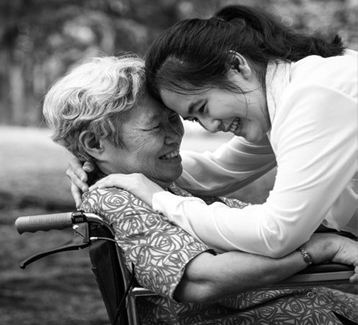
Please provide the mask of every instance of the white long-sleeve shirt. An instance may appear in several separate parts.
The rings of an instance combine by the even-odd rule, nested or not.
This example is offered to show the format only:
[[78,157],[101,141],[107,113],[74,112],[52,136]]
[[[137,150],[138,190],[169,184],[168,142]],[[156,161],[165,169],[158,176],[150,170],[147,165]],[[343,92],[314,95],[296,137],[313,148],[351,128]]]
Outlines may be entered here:
[[154,194],[152,207],[168,216],[170,220],[182,227],[187,231],[218,250],[240,250],[275,257],[283,256],[295,249],[306,241],[322,222],[328,227],[347,230],[358,234],[358,198],[353,189],[358,173],[358,155],[357,52],[347,50],[344,56],[325,58],[317,56],[310,56],[294,63],[270,63],[266,74],[267,103],[272,126],[268,135],[272,149],[269,144],[252,145],[240,138],[235,138],[211,154],[186,153],[183,157],[185,171],[178,184],[192,192],[222,195],[247,184],[273,167],[277,161],[277,174],[274,187],[265,203],[246,207],[242,209],[231,209],[219,203],[207,206],[201,199],[177,197],[167,191]]

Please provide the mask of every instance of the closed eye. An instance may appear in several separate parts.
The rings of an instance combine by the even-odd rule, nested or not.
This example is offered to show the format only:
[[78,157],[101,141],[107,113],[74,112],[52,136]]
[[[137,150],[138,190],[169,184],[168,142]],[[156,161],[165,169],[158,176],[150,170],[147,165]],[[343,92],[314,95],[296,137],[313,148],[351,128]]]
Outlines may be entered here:
[[204,113],[206,104],[204,103],[198,110],[198,111],[200,114]]
[[147,130],[149,131],[156,130],[160,128],[160,124],[157,125],[152,127]]
[[199,122],[198,118],[194,117],[187,117],[183,119],[186,120],[193,122]]

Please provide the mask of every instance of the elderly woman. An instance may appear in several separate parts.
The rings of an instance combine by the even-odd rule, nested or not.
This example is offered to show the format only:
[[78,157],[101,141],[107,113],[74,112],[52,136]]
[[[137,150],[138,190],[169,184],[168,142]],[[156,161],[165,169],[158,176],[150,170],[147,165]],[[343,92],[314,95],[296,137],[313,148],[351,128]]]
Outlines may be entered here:
[[[358,301],[355,295],[327,288],[286,288],[278,290],[251,291],[281,280],[305,268],[308,263],[319,263],[330,260],[353,265],[356,258],[356,245],[352,240],[334,235],[316,235],[299,250],[278,260],[236,251],[219,254],[202,242],[171,223],[165,216],[154,211],[145,203],[127,191],[116,188],[105,188],[86,192],[81,209],[101,215],[114,226],[117,243],[123,248],[128,265],[134,264],[138,283],[161,295],[140,300],[140,319],[143,324],[235,324],[243,322],[247,324],[256,324],[264,318],[269,323],[294,319],[300,323],[300,319],[314,323],[319,320],[320,324],[341,324],[358,319],[358,314],[355,307]],[[178,195],[187,196],[192,194],[178,188],[173,182],[183,173],[179,151],[183,133],[183,127],[179,116],[154,100],[146,92],[143,60],[133,55],[119,58],[111,57],[94,59],[77,67],[54,85],[45,97],[43,110],[47,121],[54,132],[53,139],[63,145],[82,161],[91,161],[97,165],[102,175],[114,173],[142,173],[167,190]],[[237,200],[221,198],[204,198],[207,202],[220,201],[230,206],[240,208],[247,205]],[[357,282],[357,274],[350,279]]]

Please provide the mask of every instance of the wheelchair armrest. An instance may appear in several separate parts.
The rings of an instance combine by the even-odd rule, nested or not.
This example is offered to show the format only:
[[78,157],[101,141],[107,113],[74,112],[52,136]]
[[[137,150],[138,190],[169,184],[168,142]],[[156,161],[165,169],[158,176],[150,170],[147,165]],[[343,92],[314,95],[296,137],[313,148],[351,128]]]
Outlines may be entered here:
[[327,264],[312,265],[290,277],[280,282],[280,284],[294,284],[307,285],[327,283],[349,283],[349,279],[354,273],[354,268],[353,266],[336,263],[325,263]]

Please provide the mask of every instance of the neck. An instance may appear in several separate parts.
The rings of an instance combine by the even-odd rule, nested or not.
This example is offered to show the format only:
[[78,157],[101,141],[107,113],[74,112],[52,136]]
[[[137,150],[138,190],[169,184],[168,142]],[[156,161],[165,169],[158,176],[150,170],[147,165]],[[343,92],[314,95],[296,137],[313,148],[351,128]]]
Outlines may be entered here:
[[168,190],[168,188],[172,182],[164,182],[156,180],[150,179],[165,190]]

